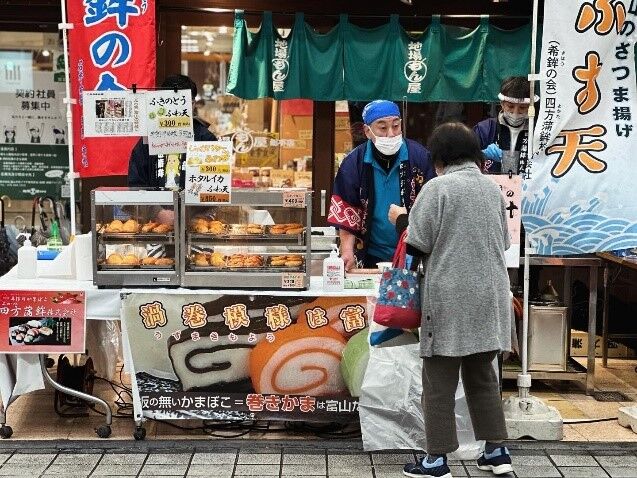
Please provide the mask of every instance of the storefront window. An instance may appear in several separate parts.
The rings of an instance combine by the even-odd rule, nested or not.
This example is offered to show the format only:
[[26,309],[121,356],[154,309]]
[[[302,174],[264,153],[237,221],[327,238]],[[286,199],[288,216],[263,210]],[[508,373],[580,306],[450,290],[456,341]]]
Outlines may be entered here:
[[269,98],[254,100],[246,100],[227,94],[226,87],[232,52],[233,29],[226,27],[198,27],[182,26],[182,73],[191,77],[198,87],[198,95],[196,103],[196,116],[208,124],[211,132],[221,139],[232,139],[237,157],[232,181],[239,187],[312,187],[312,172],[313,102],[309,100],[291,100],[277,101]]

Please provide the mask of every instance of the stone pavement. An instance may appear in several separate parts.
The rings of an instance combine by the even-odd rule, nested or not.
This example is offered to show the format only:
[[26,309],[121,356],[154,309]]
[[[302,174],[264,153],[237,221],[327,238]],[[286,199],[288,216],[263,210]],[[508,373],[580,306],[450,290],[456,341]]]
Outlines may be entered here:
[[[115,477],[185,477],[200,476],[224,478],[257,476],[261,477],[390,478],[403,476],[401,472],[403,463],[414,459],[413,453],[363,453],[360,441],[320,441],[300,440],[275,443],[249,440],[233,441],[208,440],[135,442],[131,441],[29,441],[7,440],[0,442],[0,477],[12,476],[81,478],[106,476]],[[518,478],[600,477],[609,478],[637,477],[637,448],[636,444],[517,442],[508,443],[514,460],[515,474]],[[477,469],[474,462],[450,461],[453,477],[481,477],[494,475]]]

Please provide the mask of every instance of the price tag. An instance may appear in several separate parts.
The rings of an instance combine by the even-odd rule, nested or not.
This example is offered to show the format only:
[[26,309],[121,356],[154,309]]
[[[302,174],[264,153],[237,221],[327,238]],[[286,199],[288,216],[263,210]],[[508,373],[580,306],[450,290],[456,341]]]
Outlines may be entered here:
[[301,273],[284,273],[282,276],[282,289],[304,289],[304,280],[305,274]]
[[199,196],[200,203],[230,203],[230,194],[216,193],[200,193]]
[[283,191],[283,207],[296,208],[306,208],[306,203],[305,199],[306,197],[306,191],[297,191],[294,190],[290,191]]

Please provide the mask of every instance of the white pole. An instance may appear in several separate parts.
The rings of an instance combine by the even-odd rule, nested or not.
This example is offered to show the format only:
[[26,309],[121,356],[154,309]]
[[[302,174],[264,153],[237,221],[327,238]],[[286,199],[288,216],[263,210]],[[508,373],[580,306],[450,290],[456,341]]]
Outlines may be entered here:
[[73,28],[72,24],[67,23],[66,0],[61,0],[61,5],[62,23],[58,24],[58,29],[62,31],[63,48],[65,68],[65,95],[64,102],[66,105],[67,131],[68,158],[69,170],[68,174],[70,190],[70,210],[71,236],[75,236],[76,232],[75,180],[77,176],[74,170],[73,151],[73,119],[72,106],[73,100],[71,99],[69,66],[68,43],[67,30]]
[[[529,232],[525,230],[524,253],[524,287],[523,306],[522,337],[521,352],[522,370],[521,374],[518,378],[519,398],[528,398],[531,385],[531,376],[528,372],[528,355],[529,297],[530,279],[529,281],[530,267],[530,256],[529,252],[530,246]],[[530,160],[533,155],[533,147],[534,127],[535,109],[534,102],[535,92],[537,43],[538,19],[538,0],[534,0],[533,5],[532,30],[530,61],[530,73],[529,77],[530,83],[530,103],[528,113],[528,133],[527,156]]]

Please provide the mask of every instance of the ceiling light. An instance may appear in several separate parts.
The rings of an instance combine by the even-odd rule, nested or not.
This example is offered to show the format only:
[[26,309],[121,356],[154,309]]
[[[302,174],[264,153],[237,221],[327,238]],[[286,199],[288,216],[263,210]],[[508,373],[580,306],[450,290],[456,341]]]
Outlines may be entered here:
[[42,55],[45,57],[49,57],[50,53],[50,51],[46,49],[42,50]]
[[210,56],[211,53],[210,50],[205,50],[203,54],[205,55],[203,56]]
[[412,0],[401,0],[401,2],[407,5],[412,6]]
[[183,31],[187,30],[187,26],[183,25],[181,27],[182,32]]

